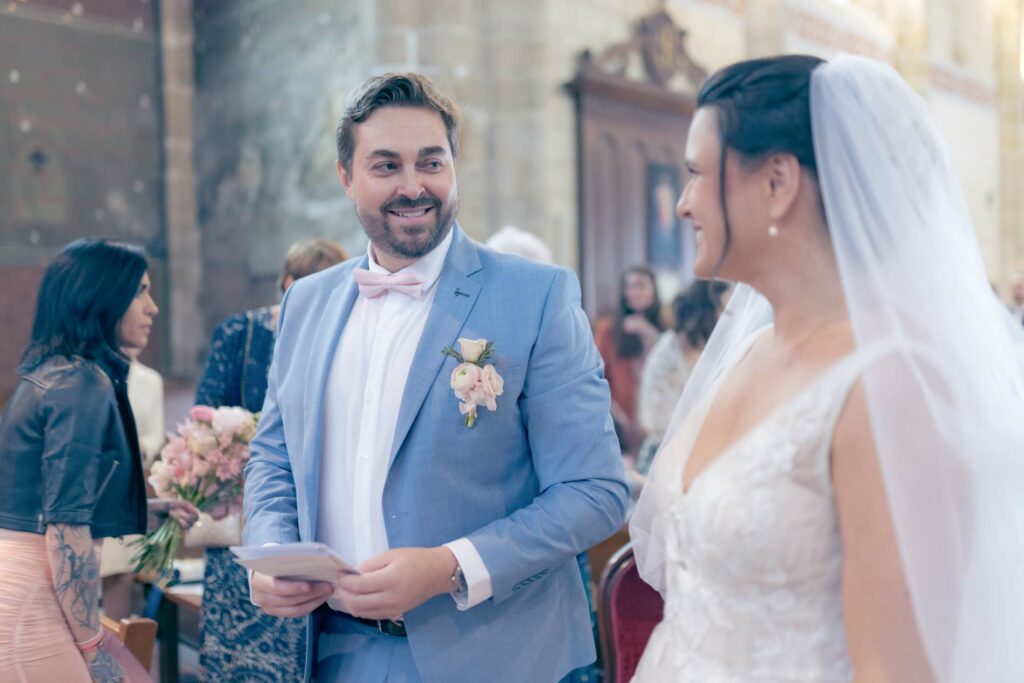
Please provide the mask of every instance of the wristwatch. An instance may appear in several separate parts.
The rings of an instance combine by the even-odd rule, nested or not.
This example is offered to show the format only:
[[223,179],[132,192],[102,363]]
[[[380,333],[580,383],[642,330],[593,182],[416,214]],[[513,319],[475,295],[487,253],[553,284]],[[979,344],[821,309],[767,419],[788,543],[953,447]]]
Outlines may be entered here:
[[450,578],[451,583],[456,586],[456,590],[452,593],[461,594],[468,592],[468,585],[466,581],[464,573],[460,565],[456,563],[456,567],[453,574]]

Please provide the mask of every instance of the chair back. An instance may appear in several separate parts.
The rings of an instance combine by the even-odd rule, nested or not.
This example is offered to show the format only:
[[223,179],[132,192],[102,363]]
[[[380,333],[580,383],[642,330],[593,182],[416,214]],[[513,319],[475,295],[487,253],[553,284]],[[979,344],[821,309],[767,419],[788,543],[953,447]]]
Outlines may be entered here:
[[628,683],[632,678],[654,627],[661,621],[663,614],[663,601],[660,594],[642,580],[638,572],[631,545],[627,544],[614,554],[606,566],[601,578],[598,622],[602,659],[606,673],[605,680],[611,683]]
[[132,617],[123,619],[118,622],[111,618],[101,614],[101,625],[107,633],[123,644],[125,650],[136,660],[143,670],[149,671],[151,666],[157,630],[157,623],[151,619],[140,617]]

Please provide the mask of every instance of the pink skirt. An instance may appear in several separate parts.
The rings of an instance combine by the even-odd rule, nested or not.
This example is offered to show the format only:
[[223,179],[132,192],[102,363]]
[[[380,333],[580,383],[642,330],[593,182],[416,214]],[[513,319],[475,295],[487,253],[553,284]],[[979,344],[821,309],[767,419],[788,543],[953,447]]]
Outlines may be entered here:
[[[0,529],[0,683],[90,683],[91,679],[85,660],[76,647],[53,588],[44,535]],[[135,659],[121,646],[107,648],[123,665],[129,681],[151,680]]]

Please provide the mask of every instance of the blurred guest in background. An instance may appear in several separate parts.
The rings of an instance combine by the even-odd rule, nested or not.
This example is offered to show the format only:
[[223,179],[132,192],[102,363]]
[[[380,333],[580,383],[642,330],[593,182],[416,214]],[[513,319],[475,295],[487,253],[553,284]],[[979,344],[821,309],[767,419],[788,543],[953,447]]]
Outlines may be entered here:
[[[141,454],[144,460],[146,470],[159,453],[165,441],[163,379],[158,372],[144,365],[137,358],[142,349],[134,348],[124,348],[125,355],[131,359],[127,379],[128,398],[135,419]],[[104,541],[100,559],[100,575],[102,579],[102,598],[103,610],[109,617],[118,620],[131,614],[131,593],[134,582],[132,557],[135,551],[131,544],[138,537],[129,536],[118,538],[109,538]]]
[[636,470],[645,477],[650,464],[670,422],[687,380],[716,324],[723,306],[723,298],[729,287],[726,283],[715,281],[697,281],[673,300],[673,329],[663,333],[647,357],[642,373],[638,401],[640,422],[647,435],[637,455]]
[[[255,680],[302,681],[305,646],[305,620],[271,617],[251,604],[246,570],[233,562],[226,546],[240,543],[241,514],[237,510],[218,524],[207,518],[190,536],[192,544],[206,546],[203,607],[200,631],[200,663],[203,680],[214,682],[237,682]],[[196,403],[213,407],[239,406],[253,412],[261,411],[267,389],[268,373],[275,343],[279,305],[248,311],[228,318],[214,331],[209,356],[196,396]],[[347,260],[347,252],[335,242],[323,238],[294,243],[287,252],[279,283],[282,295],[294,281]]]
[[1011,278],[1011,290],[1010,309],[1016,319],[1020,322],[1024,323],[1024,271],[1016,274]]
[[496,251],[515,254],[543,263],[549,264],[553,263],[551,249],[538,237],[532,233],[507,224],[487,240],[486,245]]
[[644,361],[648,353],[655,344],[663,328],[660,315],[660,306],[653,271],[643,266],[632,266],[621,277],[619,308],[616,315],[599,318],[595,328],[595,341],[605,365],[605,374],[610,387],[612,399],[612,413],[627,451],[635,455],[644,438],[643,430],[637,418],[637,392]]
[[[129,359],[124,350],[141,350],[146,344],[158,310],[150,294],[147,260],[139,249],[107,240],[83,239],[66,246],[46,269],[40,286],[32,332],[20,366],[21,379],[0,420],[0,681],[76,683],[145,680],[146,674],[131,657],[120,661],[107,650],[99,618],[98,539],[146,532],[147,503],[139,441],[127,390]],[[195,520],[196,509],[179,501],[154,501],[149,511],[173,515],[185,528]]]

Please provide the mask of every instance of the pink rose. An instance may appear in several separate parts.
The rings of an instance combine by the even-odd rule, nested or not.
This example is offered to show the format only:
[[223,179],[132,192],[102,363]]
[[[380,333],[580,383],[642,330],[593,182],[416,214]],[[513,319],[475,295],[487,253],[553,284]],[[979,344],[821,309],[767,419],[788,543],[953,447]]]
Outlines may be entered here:
[[167,443],[161,451],[160,457],[163,462],[170,464],[176,463],[179,460],[181,453],[188,451],[184,440],[180,437],[171,435]]
[[202,478],[208,474],[211,468],[211,464],[208,459],[200,458],[196,458],[192,465],[192,471],[197,477]]
[[171,475],[169,466],[163,461],[158,460],[152,464],[148,481],[153,487],[158,496],[162,497],[166,497],[170,495],[171,485]]
[[214,411],[211,407],[203,405],[196,405],[190,411],[189,416],[193,421],[210,423],[212,420],[214,415]]
[[469,400],[470,394],[478,384],[481,376],[481,369],[470,363],[463,363],[453,370],[450,380],[450,385],[454,392],[456,397],[463,401]]
[[478,405],[485,405],[490,411],[494,411],[496,407],[495,397],[489,383],[486,382],[481,378],[469,393],[469,400]]
[[192,469],[193,461],[199,458],[194,458],[192,453],[186,450],[181,452],[177,460],[176,466],[187,472]]
[[173,479],[178,485],[183,487],[188,485],[190,474],[188,469],[179,464],[173,468]]
[[227,482],[235,480],[240,476],[242,469],[242,463],[237,459],[223,458],[216,466],[216,478],[222,482]]
[[249,460],[250,454],[250,450],[248,446],[242,443],[235,442],[230,449],[231,457],[239,460],[244,463]]
[[496,397],[503,393],[503,381],[492,365],[487,365],[482,370],[477,384],[470,392],[469,399],[477,404],[486,406],[488,410],[492,412],[496,410]]
[[216,435],[207,427],[200,424],[196,424],[186,439],[187,440],[188,450],[200,455],[204,455],[217,448],[219,444]]
[[242,438],[247,436],[250,440],[255,429],[253,415],[241,407],[222,407],[215,411],[212,420],[213,427],[222,437],[226,436]]
[[502,377],[496,370],[494,365],[487,365],[484,369],[482,380],[490,384],[492,390],[496,396],[501,396],[503,393],[504,382]]
[[239,440],[246,444],[247,444],[255,437],[258,426],[258,415],[249,414],[249,420],[243,424],[241,428],[236,434]]

